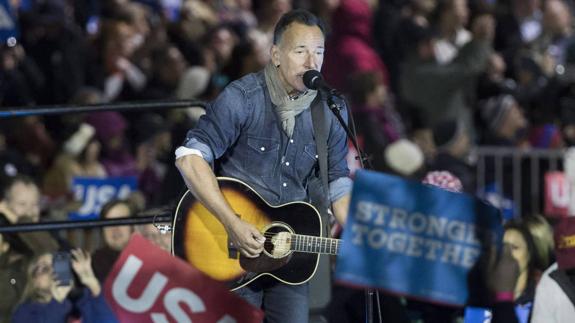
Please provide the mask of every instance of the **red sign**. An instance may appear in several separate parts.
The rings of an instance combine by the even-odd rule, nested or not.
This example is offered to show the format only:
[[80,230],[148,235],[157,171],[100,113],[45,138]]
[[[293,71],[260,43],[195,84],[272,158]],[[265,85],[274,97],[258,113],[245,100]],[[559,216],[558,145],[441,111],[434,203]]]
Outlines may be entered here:
[[569,212],[570,192],[571,192],[569,183],[564,173],[562,172],[547,172],[545,175],[545,209],[544,211],[547,216],[567,216]]
[[135,322],[148,322],[161,323],[174,322],[183,323],[187,322],[202,323],[246,323],[263,322],[263,312],[247,303],[242,299],[227,290],[223,284],[210,278],[179,258],[174,257],[137,234],[135,234],[116,262],[105,283],[104,292],[107,300],[120,322],[126,323]]

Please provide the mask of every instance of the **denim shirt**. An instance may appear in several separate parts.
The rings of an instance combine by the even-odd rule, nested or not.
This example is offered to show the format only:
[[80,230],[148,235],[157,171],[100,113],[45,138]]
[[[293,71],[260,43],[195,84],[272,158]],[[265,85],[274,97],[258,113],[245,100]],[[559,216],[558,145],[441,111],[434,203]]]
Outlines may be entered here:
[[[236,178],[245,182],[251,186],[270,204],[277,205],[293,201],[309,201],[307,186],[315,171],[318,159],[310,109],[306,109],[296,117],[293,135],[290,139],[283,130],[268,93],[263,71],[255,74],[250,74],[229,84],[208,107],[205,115],[201,117],[196,127],[189,131],[184,142],[185,147],[201,151],[203,159],[212,164],[218,159],[216,175]],[[333,202],[351,190],[351,181],[346,159],[347,151],[347,140],[345,132],[333,115],[328,112],[333,119],[330,123],[328,139],[328,162],[329,200]]]

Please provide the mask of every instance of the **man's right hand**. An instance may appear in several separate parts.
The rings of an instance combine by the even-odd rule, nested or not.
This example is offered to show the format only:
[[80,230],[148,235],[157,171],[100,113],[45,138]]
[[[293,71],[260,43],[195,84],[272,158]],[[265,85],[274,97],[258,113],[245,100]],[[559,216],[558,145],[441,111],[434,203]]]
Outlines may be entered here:
[[192,154],[176,158],[176,166],[182,175],[187,186],[194,195],[223,225],[229,237],[230,241],[236,249],[240,251],[245,257],[254,258],[260,255],[263,250],[264,237],[255,226],[240,219],[234,212],[220,191],[218,182],[210,165],[200,156]]
[[234,247],[239,250],[241,254],[249,258],[255,258],[259,256],[263,250],[265,238],[255,226],[238,218],[234,222],[225,228]]

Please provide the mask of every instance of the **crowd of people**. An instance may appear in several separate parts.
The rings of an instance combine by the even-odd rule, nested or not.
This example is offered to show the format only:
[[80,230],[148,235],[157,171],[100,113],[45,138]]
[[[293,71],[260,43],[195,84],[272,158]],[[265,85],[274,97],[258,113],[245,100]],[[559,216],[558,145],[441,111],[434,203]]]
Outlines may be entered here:
[[[536,148],[562,149],[575,143],[575,2],[571,0],[227,0],[181,0],[176,7],[154,0],[104,0],[100,1],[32,0],[11,2],[7,10],[18,26],[0,46],[0,106],[13,108],[46,105],[56,106],[106,104],[129,101],[194,99],[221,104],[226,101],[224,88],[236,79],[268,68],[270,60],[279,69],[288,68],[273,36],[281,16],[295,8],[307,9],[326,23],[325,46],[321,48],[323,78],[347,97],[349,117],[368,168],[421,181],[429,171],[446,171],[462,192],[477,194],[476,172],[471,152],[478,145],[523,149]],[[107,111],[43,116],[37,115],[0,119],[0,207],[2,225],[63,219],[79,207],[72,190],[72,178],[130,176],[137,177],[137,192],[127,200],[112,200],[101,209],[101,218],[129,217],[146,208],[175,203],[185,187],[174,163],[174,150],[183,143],[188,130],[196,125],[203,109],[193,108],[136,112]],[[169,235],[161,235],[152,225],[139,227],[111,227],[103,230],[103,244],[81,252],[61,235],[45,232],[0,234],[0,287],[8,297],[0,299],[0,322],[25,321],[41,309],[53,312],[55,321],[73,315],[97,322],[109,319],[100,286],[134,230],[141,233],[166,250],[170,248]],[[523,214],[505,224],[505,239],[518,266],[494,266],[494,275],[484,283],[499,295],[493,308],[512,302],[520,322],[566,322],[575,319],[575,311],[554,277],[575,286],[572,261],[562,255],[570,248],[555,244],[548,218],[524,207]],[[384,314],[399,321],[454,322],[464,311],[383,295]],[[360,293],[337,287],[324,315],[333,322],[358,322],[364,314]],[[54,252],[60,249],[71,250],[78,286],[64,289],[48,277]],[[358,167],[354,151],[350,149],[349,167]],[[555,230],[557,242],[571,233]],[[485,173],[493,175],[493,163],[488,160]],[[189,148],[204,148],[193,140]],[[502,277],[515,281],[505,286]],[[312,153],[308,168],[316,161]],[[261,163],[244,167],[261,168]],[[504,184],[503,195],[511,190]]]

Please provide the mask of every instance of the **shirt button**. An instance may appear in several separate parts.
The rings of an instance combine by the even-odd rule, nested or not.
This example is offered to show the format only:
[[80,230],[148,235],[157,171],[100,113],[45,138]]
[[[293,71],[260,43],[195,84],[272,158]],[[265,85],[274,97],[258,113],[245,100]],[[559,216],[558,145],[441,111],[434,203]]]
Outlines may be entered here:
[[261,151],[265,151],[265,147],[262,146],[260,149]]
[[291,164],[288,162],[286,162],[285,165],[288,166]]
[[13,285],[17,284],[16,283],[16,280],[13,278],[10,279],[10,284]]
[[292,139],[290,139],[290,143],[294,143],[294,140]]
[[282,185],[284,186],[282,187],[287,187],[287,183],[284,182]]

